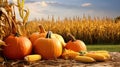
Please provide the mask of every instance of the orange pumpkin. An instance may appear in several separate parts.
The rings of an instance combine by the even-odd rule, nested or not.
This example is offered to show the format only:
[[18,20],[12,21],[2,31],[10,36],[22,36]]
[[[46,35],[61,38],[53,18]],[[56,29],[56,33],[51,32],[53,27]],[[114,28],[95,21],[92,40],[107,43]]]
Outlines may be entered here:
[[10,35],[9,37],[5,39],[5,43],[8,45],[3,47],[3,52],[4,56],[5,56],[9,59],[14,59],[12,60],[17,59],[23,59],[24,57],[25,56],[31,53],[32,49],[32,45],[30,40],[26,37],[22,36]]
[[40,25],[39,26],[40,31],[35,33],[31,34],[29,38],[30,38],[30,40],[32,43],[33,45],[35,41],[36,40],[41,37],[44,37],[44,39],[47,33],[43,27],[44,26]]
[[62,46],[59,40],[55,38],[51,38],[51,34],[50,30],[47,34],[46,38],[39,38],[35,41],[34,46],[34,52],[41,55],[44,59],[54,59],[60,56],[61,56],[62,52]]
[[78,52],[82,51],[86,51],[87,50],[86,46],[84,42],[80,40],[76,40],[74,36],[70,34],[68,35],[70,36],[72,40],[71,40],[68,42],[67,43],[65,47],[67,49],[68,49]]
[[[30,39],[33,45],[34,45],[34,43],[37,39],[42,37],[45,38],[47,34],[47,33],[43,27],[42,25],[39,25],[40,32],[33,33],[30,37]],[[65,44],[64,40],[62,36],[58,34],[52,33],[51,36],[51,38],[55,38],[59,40],[63,47],[65,46]]]

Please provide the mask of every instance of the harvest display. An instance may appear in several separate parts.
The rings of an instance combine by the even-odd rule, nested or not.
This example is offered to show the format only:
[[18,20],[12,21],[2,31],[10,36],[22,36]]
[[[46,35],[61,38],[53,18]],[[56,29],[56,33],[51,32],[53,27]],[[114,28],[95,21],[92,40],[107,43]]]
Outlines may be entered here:
[[[4,60],[3,56],[4,57],[8,60],[24,60],[30,62],[38,61],[43,60],[49,60],[53,59],[54,60],[59,59],[72,60],[70,59],[75,60],[81,62],[89,63],[93,62],[102,61],[106,61],[110,59],[110,55],[108,51],[104,50],[94,51],[87,51],[87,47],[85,43],[81,40],[77,40],[71,33],[68,33],[68,35],[71,39],[67,42],[65,42],[63,37],[59,34],[55,33],[54,32],[45,30],[43,26],[41,24],[37,27],[39,27],[39,32],[32,33],[29,37],[26,31],[26,26],[29,14],[29,9],[25,9],[24,6],[24,0],[20,1],[21,0],[18,0],[17,4],[10,4],[6,1],[4,0],[0,0],[0,24],[1,25],[0,32],[0,49],[2,53],[1,54],[0,58],[0,62],[3,62]],[[19,22],[16,18],[15,10],[14,7],[18,7],[20,17],[22,18],[22,22]],[[3,3],[5,4],[1,5]]]

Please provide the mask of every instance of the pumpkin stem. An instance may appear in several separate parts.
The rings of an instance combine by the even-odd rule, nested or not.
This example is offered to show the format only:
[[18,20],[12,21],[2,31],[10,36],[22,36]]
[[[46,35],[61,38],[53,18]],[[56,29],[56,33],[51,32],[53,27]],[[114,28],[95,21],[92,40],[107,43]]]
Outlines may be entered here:
[[50,31],[48,31],[46,37],[47,38],[51,38],[51,36],[52,32]]
[[70,33],[69,33],[66,35],[70,37],[72,41],[75,41],[77,39]]
[[18,33],[15,33],[14,36],[18,36],[16,37],[22,36]]
[[45,33],[46,32],[43,26],[41,24],[39,25],[40,33]]

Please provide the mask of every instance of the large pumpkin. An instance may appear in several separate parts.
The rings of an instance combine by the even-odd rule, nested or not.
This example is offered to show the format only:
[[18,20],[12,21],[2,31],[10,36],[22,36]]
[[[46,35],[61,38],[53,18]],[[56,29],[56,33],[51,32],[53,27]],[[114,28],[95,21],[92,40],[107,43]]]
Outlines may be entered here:
[[68,42],[67,43],[65,47],[67,49],[68,49],[78,52],[82,51],[86,51],[87,50],[86,46],[84,42],[80,40],[76,40],[74,36],[70,34],[68,34],[71,38],[72,39]]
[[6,37],[5,43],[8,45],[3,47],[3,52],[4,56],[5,56],[9,59],[14,59],[12,60],[17,59],[23,59],[24,57],[25,56],[31,53],[32,49],[32,45],[31,42],[27,37],[21,36],[10,35],[7,39]]
[[55,38],[51,38],[51,32],[49,31],[46,37],[47,38],[39,38],[35,41],[34,46],[34,52],[41,55],[43,58],[44,59],[54,59],[60,56],[61,56],[62,52],[62,46],[59,40]]
[[[46,32],[42,25],[39,25],[40,32],[33,33],[30,37],[30,39],[33,45],[34,45],[34,43],[37,39],[42,37],[45,38],[47,34],[47,30]],[[62,36],[58,34],[52,33],[51,36],[51,38],[55,38],[59,40],[63,47],[65,46],[65,44],[64,40]]]

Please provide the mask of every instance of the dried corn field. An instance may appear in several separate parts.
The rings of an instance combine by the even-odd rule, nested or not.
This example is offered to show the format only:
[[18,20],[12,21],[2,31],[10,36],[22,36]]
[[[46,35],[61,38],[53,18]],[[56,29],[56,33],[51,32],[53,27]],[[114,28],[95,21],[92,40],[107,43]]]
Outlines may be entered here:
[[69,33],[73,34],[76,38],[84,41],[85,43],[90,44],[106,44],[104,43],[109,44],[119,44],[120,42],[120,23],[115,23],[114,19],[105,17],[103,18],[96,17],[92,18],[89,15],[88,17],[84,16],[83,17],[83,18],[78,17],[70,18],[66,18],[62,20],[57,19],[56,21],[54,18],[50,19],[48,19],[34,20],[29,22],[26,27],[27,27],[27,30],[29,34],[33,33],[34,32],[39,31],[38,24],[42,24],[45,28],[46,30],[50,30],[56,33],[61,34],[64,38],[66,42],[69,40],[69,37],[66,36],[68,32]]
[[[87,44],[106,44],[104,43],[111,44],[119,44],[120,42],[120,23],[118,22],[117,24],[116,21],[112,18],[105,17],[101,18],[97,17],[91,18],[91,16],[84,16],[84,14],[82,18],[75,16],[77,17],[69,18],[65,18],[62,20],[59,19],[61,18],[55,19],[54,18],[54,17],[46,19],[43,19],[30,21],[27,23],[26,23],[28,19],[29,13],[29,9],[24,9],[24,0],[21,1],[23,2],[18,2],[18,6],[17,6],[13,3],[9,4],[7,0],[1,0],[0,2],[1,6],[0,11],[0,39],[2,40],[6,37],[11,33],[18,32],[23,35],[28,35],[28,36],[34,32],[39,31],[38,24],[42,24],[46,30],[50,30],[63,36],[66,42],[69,40],[69,37],[65,35],[67,35],[67,33],[71,33],[72,34],[78,39],[82,40]],[[20,21],[16,19],[16,15],[14,9],[15,6],[18,7],[20,17],[24,20],[21,22],[17,22]],[[119,21],[120,20],[118,18],[117,21]]]

